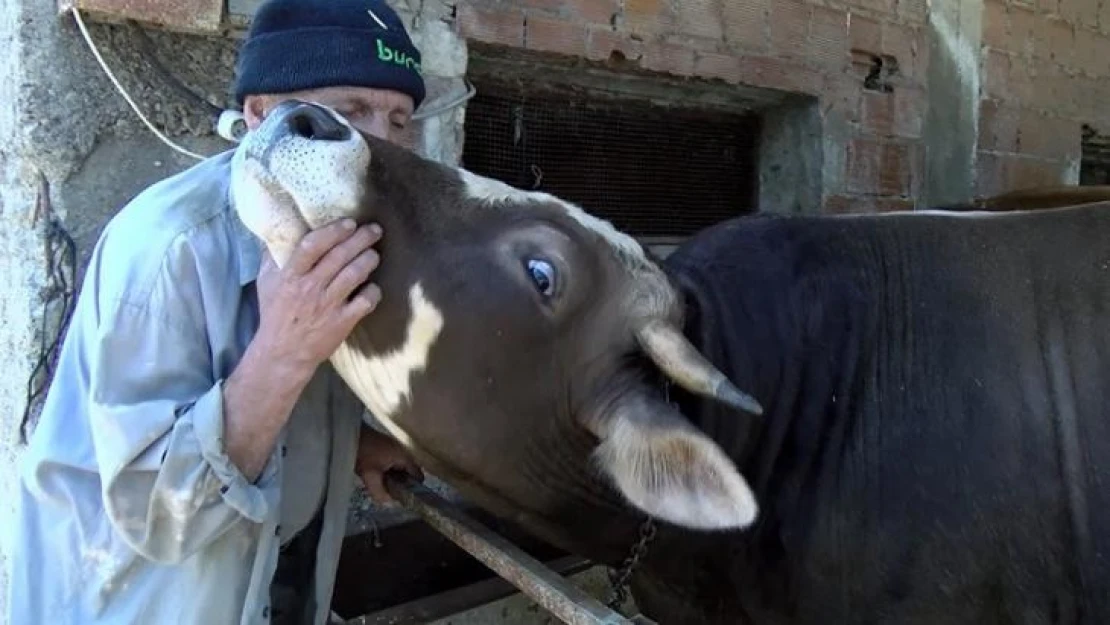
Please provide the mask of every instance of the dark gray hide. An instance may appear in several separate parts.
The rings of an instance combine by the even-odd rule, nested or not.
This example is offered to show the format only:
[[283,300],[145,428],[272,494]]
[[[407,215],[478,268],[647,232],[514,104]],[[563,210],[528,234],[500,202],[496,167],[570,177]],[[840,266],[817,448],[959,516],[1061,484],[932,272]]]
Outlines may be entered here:
[[989,216],[919,215],[739,219],[701,233],[668,259],[667,268],[688,297],[688,337],[739,386],[751,390],[767,410],[763,428],[755,429],[713,404],[681,395],[682,411],[732,455],[756,492],[762,515],[749,531],[717,536],[665,530],[642,574],[636,599],[661,623],[964,625],[1110,623],[1110,299],[1110,212],[1105,204],[1082,208]]

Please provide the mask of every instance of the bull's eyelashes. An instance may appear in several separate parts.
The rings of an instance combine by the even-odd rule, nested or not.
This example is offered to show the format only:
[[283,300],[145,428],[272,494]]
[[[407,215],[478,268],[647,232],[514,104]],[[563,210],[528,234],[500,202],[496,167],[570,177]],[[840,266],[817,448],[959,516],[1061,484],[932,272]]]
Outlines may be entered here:
[[546,298],[553,297],[556,291],[556,287],[557,273],[555,267],[549,262],[545,260],[537,258],[530,258],[525,261],[525,268],[531,281],[539,293]]

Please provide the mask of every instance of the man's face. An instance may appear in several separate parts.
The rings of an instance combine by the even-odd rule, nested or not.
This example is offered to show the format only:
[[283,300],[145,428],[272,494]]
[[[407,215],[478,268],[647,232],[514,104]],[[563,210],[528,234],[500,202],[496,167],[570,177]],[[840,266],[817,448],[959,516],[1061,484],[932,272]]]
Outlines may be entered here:
[[254,129],[274,107],[282,101],[293,98],[305,101],[314,102],[330,107],[342,115],[360,131],[412,149],[413,135],[410,125],[414,107],[412,98],[408,95],[394,90],[347,86],[341,86],[307,90],[281,94],[252,95],[245,98],[244,113],[249,128]]

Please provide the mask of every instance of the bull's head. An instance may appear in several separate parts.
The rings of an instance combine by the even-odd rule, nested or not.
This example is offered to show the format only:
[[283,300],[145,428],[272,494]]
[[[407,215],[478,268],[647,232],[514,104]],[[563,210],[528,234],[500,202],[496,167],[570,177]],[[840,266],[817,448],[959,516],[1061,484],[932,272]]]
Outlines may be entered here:
[[383,299],[332,358],[332,364],[373,413],[425,466],[492,508],[543,515],[564,504],[567,488],[596,498],[612,484],[633,506],[664,520],[698,529],[740,528],[752,523],[758,509],[747,483],[719,447],[678,413],[643,375],[644,354],[672,381],[693,392],[757,414],[759,404],[736,388],[682,337],[682,303],[666,276],[634,240],[572,205],[546,194],[524,192],[468,172],[434,163],[393,145],[361,135],[323,107],[286,102],[240,145],[234,161],[233,200],[243,221],[265,243],[280,266],[305,232],[343,216],[382,223],[381,264],[372,277],[382,288]]

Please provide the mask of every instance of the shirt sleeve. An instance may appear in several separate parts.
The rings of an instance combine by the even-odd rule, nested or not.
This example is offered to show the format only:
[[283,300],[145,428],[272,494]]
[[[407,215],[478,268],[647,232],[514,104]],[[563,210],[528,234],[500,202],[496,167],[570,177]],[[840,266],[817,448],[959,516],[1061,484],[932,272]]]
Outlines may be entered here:
[[204,324],[183,323],[168,314],[174,303],[156,296],[157,305],[120,301],[103,311],[96,330],[88,333],[89,416],[105,505],[111,522],[134,549],[153,561],[180,562],[240,522],[260,523],[276,513],[278,482],[276,478],[280,449],[275,449],[258,479],[251,483],[229,459],[224,441],[223,380],[215,377],[212,352]]

